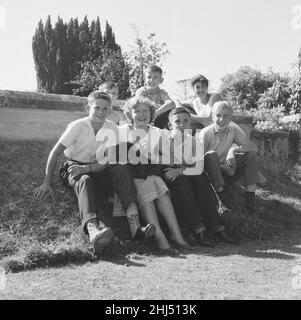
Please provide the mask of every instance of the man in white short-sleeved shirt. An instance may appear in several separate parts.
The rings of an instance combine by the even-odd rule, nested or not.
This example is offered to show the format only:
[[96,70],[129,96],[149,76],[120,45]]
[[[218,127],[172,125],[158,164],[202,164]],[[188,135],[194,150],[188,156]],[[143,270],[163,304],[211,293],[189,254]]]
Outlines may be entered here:
[[51,151],[48,158],[44,183],[36,189],[34,193],[37,198],[41,198],[45,194],[52,192],[51,182],[59,155],[64,152],[67,160],[60,169],[60,174],[64,182],[73,188],[77,196],[79,209],[83,230],[88,234],[96,255],[111,254],[115,252],[118,246],[119,241],[115,238],[111,228],[105,226],[103,222],[98,219],[95,207],[95,189],[116,192],[127,215],[132,235],[132,237],[139,240],[145,237],[152,235],[153,230],[153,226],[140,227],[138,216],[136,190],[131,177],[127,166],[115,165],[110,165],[106,162],[101,162],[105,157],[105,152],[110,146],[104,136],[106,133],[110,132],[114,134],[118,131],[118,127],[113,123],[105,119],[110,109],[111,99],[109,95],[98,91],[94,91],[88,96],[89,116],[75,121],[69,124],[67,128]]

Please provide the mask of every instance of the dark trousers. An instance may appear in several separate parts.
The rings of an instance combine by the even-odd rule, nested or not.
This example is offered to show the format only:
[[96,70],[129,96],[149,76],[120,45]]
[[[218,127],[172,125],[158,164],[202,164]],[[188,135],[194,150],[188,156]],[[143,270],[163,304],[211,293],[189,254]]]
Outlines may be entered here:
[[154,122],[154,126],[159,128],[162,129],[168,129],[169,115],[169,113],[172,111],[170,110],[167,111],[157,117]]
[[209,176],[211,182],[214,188],[216,189],[222,186],[228,187],[232,185],[241,178],[243,178],[245,186],[253,185],[257,183],[259,179],[258,166],[257,153],[253,152],[248,152],[244,154],[236,154],[236,170],[233,176],[229,176],[221,171],[219,158],[216,152],[211,151],[206,153],[204,159],[205,169]]
[[171,198],[180,227],[190,233],[202,224],[206,226],[207,229],[213,232],[218,231],[222,226],[217,209],[218,202],[214,191],[205,172],[200,175],[190,176],[180,175],[173,182],[165,180],[166,183],[171,193]]
[[[74,178],[69,175],[66,177],[69,185],[73,188],[78,200],[79,211],[83,230],[87,232],[85,227],[87,222],[93,219],[98,219],[96,214],[95,203],[96,192],[98,191],[102,192],[105,196],[107,196],[116,192],[119,198],[125,212],[131,203],[137,203],[137,198],[136,189],[131,176],[129,168],[127,165],[111,165],[102,172],[80,175]],[[72,162],[68,161],[69,166],[73,164]],[[101,212],[104,208],[100,208]],[[101,225],[103,223],[99,221]]]

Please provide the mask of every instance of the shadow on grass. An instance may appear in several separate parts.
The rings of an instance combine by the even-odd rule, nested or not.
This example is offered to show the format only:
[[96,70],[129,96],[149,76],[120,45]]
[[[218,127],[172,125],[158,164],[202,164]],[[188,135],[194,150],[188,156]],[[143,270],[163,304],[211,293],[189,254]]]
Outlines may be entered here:
[[79,247],[67,246],[53,251],[47,248],[32,248],[22,257],[4,259],[4,267],[7,272],[11,272],[13,273],[40,268],[62,267],[70,264],[79,265],[89,262],[96,263],[103,261],[108,261],[114,264],[138,267],[144,267],[145,265],[141,263],[135,262],[127,258],[127,255],[123,252],[129,252],[129,249],[122,248],[117,256],[113,257],[106,256],[102,257],[96,257],[92,252],[89,247]]
[[[76,199],[71,190],[67,191],[62,186],[58,178],[54,183],[54,196],[40,201],[33,198],[33,189],[42,183],[47,156],[54,142],[36,141],[9,141],[0,140],[0,175],[3,179],[4,183],[0,185],[0,258],[9,272],[17,272],[36,268],[65,266],[69,264],[82,264],[89,261],[93,263],[98,261],[89,250],[89,243],[82,235],[80,231],[80,221]],[[258,221],[252,221],[244,216],[241,211],[244,206],[244,193],[241,187],[235,186],[232,193],[234,197],[233,214],[224,218],[224,223],[230,233],[242,239],[242,244],[238,246],[221,245],[214,249],[195,248],[192,252],[183,253],[178,259],[190,254],[225,256],[234,254],[264,259],[294,259],[293,254],[300,254],[301,249],[295,246],[300,244],[296,238],[290,243],[283,245],[281,237],[288,232],[294,233],[301,225],[301,198],[300,185],[296,183],[287,177],[275,177],[267,176],[268,184],[265,189],[259,189],[256,194],[259,217]],[[130,266],[143,267],[143,259],[158,257],[152,245],[140,246],[133,243],[129,243],[122,247],[117,259],[110,259],[111,263]],[[122,241],[130,238],[128,225],[126,218],[112,218],[106,209],[106,215],[101,217],[107,224],[112,226],[113,231]],[[275,239],[262,251],[262,240]],[[275,251],[275,243],[280,245]],[[252,239],[252,243],[244,242]]]

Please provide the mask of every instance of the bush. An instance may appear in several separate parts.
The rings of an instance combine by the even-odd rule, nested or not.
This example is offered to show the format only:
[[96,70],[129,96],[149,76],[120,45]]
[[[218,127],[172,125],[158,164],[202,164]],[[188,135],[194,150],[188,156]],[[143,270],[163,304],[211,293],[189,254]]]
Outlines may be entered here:
[[279,76],[279,75],[270,70],[269,72],[265,74],[260,71],[247,66],[246,66],[239,69],[236,73],[227,75],[222,78],[222,84],[220,88],[220,91],[223,97],[230,102],[240,111],[244,111],[257,108],[257,103],[259,99],[261,94],[265,92],[268,88],[272,87],[273,84]]

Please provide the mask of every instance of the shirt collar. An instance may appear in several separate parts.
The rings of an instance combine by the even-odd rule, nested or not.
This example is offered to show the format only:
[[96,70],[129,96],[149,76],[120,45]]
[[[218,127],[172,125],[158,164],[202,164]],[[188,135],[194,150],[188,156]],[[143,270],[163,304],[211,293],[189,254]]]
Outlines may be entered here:
[[222,131],[218,129],[216,125],[214,125],[213,128],[213,130],[215,134],[219,134],[223,135],[229,133],[230,131],[229,125]]

